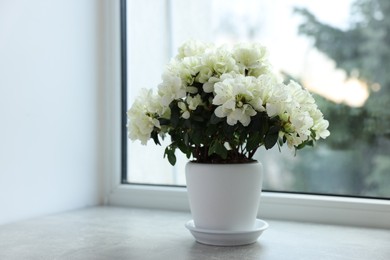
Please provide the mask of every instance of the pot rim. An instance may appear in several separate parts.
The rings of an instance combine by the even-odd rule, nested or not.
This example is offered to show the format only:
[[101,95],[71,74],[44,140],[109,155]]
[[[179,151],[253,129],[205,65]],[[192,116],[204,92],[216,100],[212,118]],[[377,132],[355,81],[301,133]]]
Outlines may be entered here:
[[187,162],[187,164],[191,164],[208,165],[239,165],[256,164],[261,164],[261,162],[257,160],[253,160],[244,162],[228,162],[222,163],[224,162],[218,163],[202,162],[194,161],[196,160],[191,160]]

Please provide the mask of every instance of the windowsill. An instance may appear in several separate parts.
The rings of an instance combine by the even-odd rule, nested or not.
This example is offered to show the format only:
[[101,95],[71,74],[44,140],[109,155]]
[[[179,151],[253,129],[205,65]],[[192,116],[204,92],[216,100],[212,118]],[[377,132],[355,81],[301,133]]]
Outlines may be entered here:
[[187,212],[183,212],[109,207],[94,207],[0,226],[0,259],[135,259],[266,259],[333,259],[386,259],[390,254],[390,234],[389,230],[303,223],[295,222],[267,220],[270,226],[260,237],[257,242],[251,245],[238,247],[218,247],[208,246],[197,243],[184,225],[192,216]]
[[[258,218],[317,223],[379,228],[390,228],[390,200],[384,200],[340,197],[313,195],[273,193],[274,192],[263,192],[259,206]],[[186,189],[177,187],[146,186],[142,185],[119,185],[114,187],[108,195],[108,204],[112,206],[125,206],[133,208],[140,207],[145,208],[184,211],[190,212]]]

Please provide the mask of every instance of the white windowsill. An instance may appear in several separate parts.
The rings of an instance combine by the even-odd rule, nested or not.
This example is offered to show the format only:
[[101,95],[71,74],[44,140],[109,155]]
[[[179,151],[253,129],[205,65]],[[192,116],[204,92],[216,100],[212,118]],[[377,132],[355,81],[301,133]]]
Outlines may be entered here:
[[[258,217],[272,219],[300,221],[331,224],[383,228],[390,228],[390,201],[386,200],[368,199],[314,195],[287,194],[281,193],[263,192],[260,203]],[[109,195],[108,201],[108,205],[136,207],[155,209],[177,210],[190,212],[186,191],[186,188],[177,187],[167,187],[136,185],[117,185]]]
[[294,259],[329,259],[333,260],[350,259],[388,259],[390,252],[390,233],[386,230],[278,221],[265,219],[270,225],[253,245],[234,247],[222,247],[208,246],[197,243],[184,225],[191,217],[189,213],[181,212],[127,208],[103,207],[94,207],[0,226],[0,259],[140,259],[144,260],[163,259],[213,259],[217,260],[234,259],[261,259],[265,260]]

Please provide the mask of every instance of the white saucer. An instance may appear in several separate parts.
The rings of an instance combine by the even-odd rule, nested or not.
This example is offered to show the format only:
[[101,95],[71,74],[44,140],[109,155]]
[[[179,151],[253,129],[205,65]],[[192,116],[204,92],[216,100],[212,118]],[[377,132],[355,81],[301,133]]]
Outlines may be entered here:
[[234,246],[245,245],[250,244],[256,242],[258,238],[262,233],[262,232],[268,228],[268,223],[260,219],[256,219],[255,226],[252,230],[246,231],[232,231],[212,230],[200,229],[195,227],[193,220],[188,221],[185,226],[192,234],[199,243],[211,245],[222,246]]

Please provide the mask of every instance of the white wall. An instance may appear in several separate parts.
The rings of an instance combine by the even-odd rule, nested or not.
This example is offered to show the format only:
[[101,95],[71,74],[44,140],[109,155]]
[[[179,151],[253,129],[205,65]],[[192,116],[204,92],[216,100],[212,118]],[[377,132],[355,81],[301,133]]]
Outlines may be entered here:
[[102,40],[103,34],[102,1],[94,0],[8,0],[0,2],[0,224],[38,216],[97,204],[101,202],[102,172],[101,141],[103,125],[100,116],[103,108],[101,103],[103,84]]

